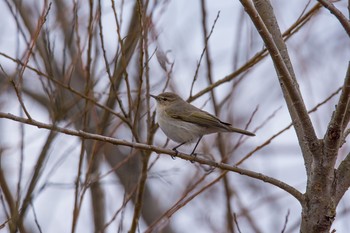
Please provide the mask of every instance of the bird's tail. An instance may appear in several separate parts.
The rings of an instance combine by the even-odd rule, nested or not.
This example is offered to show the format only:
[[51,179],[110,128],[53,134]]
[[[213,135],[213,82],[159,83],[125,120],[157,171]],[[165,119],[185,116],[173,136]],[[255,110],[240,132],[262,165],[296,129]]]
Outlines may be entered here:
[[251,132],[244,130],[236,128],[230,126],[229,128],[231,132],[234,132],[242,134],[249,136],[255,136],[255,134]]

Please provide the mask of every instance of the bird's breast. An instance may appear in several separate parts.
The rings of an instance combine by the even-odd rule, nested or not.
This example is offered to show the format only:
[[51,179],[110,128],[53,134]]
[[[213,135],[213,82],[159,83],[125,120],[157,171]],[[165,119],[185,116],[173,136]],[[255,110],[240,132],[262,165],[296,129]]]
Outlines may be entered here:
[[192,142],[194,141],[205,134],[205,128],[195,124],[183,121],[182,120],[173,118],[168,115],[167,115],[165,111],[159,110],[157,108],[157,120],[160,127],[167,137],[174,141],[179,143],[188,142]]

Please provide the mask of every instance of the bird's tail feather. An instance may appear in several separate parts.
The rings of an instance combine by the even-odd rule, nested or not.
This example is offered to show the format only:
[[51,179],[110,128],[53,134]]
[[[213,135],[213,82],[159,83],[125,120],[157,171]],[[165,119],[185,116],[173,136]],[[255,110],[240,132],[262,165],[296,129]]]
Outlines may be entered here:
[[244,130],[232,127],[229,127],[230,131],[233,132],[239,133],[242,134],[249,136],[255,136],[255,134],[251,132]]

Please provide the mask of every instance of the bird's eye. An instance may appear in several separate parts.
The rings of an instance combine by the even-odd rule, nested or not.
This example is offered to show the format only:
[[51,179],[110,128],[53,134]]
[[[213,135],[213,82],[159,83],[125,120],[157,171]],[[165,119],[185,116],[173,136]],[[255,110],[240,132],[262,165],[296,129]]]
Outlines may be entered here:
[[167,101],[167,98],[163,97],[163,101]]

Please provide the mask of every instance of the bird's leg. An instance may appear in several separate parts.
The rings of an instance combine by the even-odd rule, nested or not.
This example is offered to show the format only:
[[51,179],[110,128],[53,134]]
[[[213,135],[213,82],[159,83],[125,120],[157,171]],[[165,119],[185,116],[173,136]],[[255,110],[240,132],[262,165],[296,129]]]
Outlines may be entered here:
[[196,157],[196,155],[195,151],[199,143],[202,138],[202,136],[200,137],[199,138],[193,150],[190,155]]
[[[187,142],[183,142],[181,143],[175,147],[171,149],[175,152],[176,156],[178,153],[177,148],[178,148],[186,143]],[[174,158],[176,157],[172,156],[171,155],[172,159],[176,159]]]

